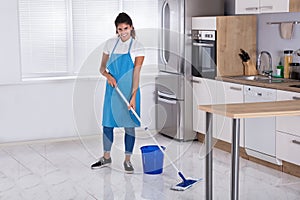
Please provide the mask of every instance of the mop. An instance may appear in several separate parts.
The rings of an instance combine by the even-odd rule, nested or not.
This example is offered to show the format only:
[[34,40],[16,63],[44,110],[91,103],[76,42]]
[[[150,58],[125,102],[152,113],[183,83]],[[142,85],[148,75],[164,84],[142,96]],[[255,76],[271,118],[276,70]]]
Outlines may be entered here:
[[[173,167],[177,172],[179,176],[182,180],[183,181],[173,186],[172,185],[170,189],[178,191],[183,191],[191,187],[195,184],[202,180],[202,178],[198,179],[194,179],[190,178],[188,179],[184,177],[183,173],[179,171],[179,170],[172,161],[158,142],[151,133],[148,127],[144,127],[144,129],[153,140],[159,148],[160,150],[165,156],[169,161]],[[117,86],[115,88],[117,92],[123,100],[127,106],[128,107],[130,107],[130,110],[134,115],[138,121],[142,124],[141,120],[137,113],[135,111],[130,105],[126,98]]]

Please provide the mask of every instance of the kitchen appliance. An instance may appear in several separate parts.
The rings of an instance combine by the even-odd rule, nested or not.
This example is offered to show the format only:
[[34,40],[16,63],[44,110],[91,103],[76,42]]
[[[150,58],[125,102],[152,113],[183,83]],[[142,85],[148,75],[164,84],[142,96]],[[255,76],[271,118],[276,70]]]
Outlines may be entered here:
[[193,38],[192,45],[192,74],[193,76],[206,78],[215,79],[215,78],[217,74],[216,55],[216,31],[214,30],[192,30],[192,40]]
[[[275,155],[276,134],[275,125],[275,117],[265,117],[261,118],[249,118],[245,119],[244,128],[245,128],[244,132],[245,136],[245,147],[247,154],[260,159],[279,165],[281,165],[281,161],[276,158]],[[244,91],[245,101],[246,103],[259,102],[267,102],[276,101],[276,89],[270,89],[252,86],[245,86]]]
[[156,79],[156,93],[157,95],[156,102],[158,106],[156,106],[156,127],[159,133],[181,141],[194,140],[196,135],[192,128],[192,89],[191,85],[192,75],[191,59],[192,45],[191,30],[192,16],[207,16],[223,15],[224,11],[224,0],[211,0],[208,2],[204,0],[159,0],[159,10],[161,30],[159,40],[158,63],[159,73]]

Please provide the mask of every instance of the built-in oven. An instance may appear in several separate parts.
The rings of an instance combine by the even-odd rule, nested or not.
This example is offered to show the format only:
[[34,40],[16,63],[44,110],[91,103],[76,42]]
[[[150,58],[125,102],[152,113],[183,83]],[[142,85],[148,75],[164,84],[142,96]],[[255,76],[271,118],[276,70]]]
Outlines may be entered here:
[[216,46],[216,31],[214,30],[192,30],[192,74],[193,76],[206,78],[215,79],[217,73]]

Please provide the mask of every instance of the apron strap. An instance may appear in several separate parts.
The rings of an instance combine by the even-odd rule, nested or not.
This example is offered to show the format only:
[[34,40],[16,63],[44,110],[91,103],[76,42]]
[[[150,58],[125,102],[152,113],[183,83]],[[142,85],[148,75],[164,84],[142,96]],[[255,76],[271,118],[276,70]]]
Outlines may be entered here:
[[[119,37],[115,45],[114,46],[113,50],[112,50],[111,54],[113,54],[115,50],[120,39]],[[128,53],[130,53],[131,48],[133,41],[132,36],[131,39],[128,50]]]
[[116,42],[112,51],[111,54],[113,54],[115,50],[120,39],[119,37],[117,41],[118,42]]
[[130,46],[129,44],[128,54],[129,53],[130,53],[131,48],[133,40],[131,36]]

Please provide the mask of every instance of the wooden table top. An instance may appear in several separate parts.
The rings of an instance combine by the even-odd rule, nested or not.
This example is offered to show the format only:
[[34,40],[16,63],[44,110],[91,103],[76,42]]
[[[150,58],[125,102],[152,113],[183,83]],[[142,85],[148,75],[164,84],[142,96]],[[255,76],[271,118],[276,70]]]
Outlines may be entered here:
[[198,109],[211,113],[221,115],[232,118],[255,118],[259,117],[282,116],[291,116],[300,115],[300,100],[288,100],[284,101],[269,102],[249,103],[226,104],[203,105],[198,105]]

